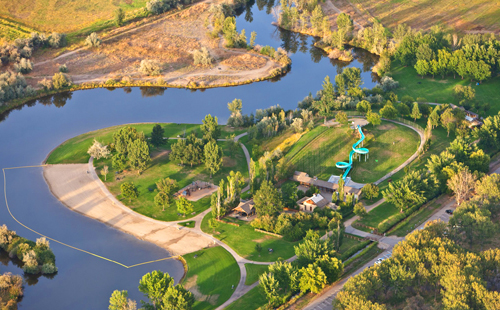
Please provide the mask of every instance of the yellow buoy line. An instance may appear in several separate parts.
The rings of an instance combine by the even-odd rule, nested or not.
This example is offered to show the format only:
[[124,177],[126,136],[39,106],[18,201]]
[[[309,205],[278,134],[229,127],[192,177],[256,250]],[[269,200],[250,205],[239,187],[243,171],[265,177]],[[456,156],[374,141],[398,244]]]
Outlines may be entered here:
[[65,243],[58,240],[45,235],[27,226],[17,219],[12,213],[8,203],[7,194],[7,186],[6,175],[5,170],[9,170],[29,168],[35,168],[44,167],[48,165],[36,165],[34,166],[22,166],[18,167],[2,168],[4,183],[4,193],[5,203],[8,211],[11,217],[19,224],[23,227],[36,234],[49,240],[57,243],[72,249],[85,253],[109,262],[114,263],[125,268],[131,268],[148,264],[167,260],[179,258],[179,256],[175,256],[153,260],[132,265],[129,266],[111,259],[102,256],[91,252]]

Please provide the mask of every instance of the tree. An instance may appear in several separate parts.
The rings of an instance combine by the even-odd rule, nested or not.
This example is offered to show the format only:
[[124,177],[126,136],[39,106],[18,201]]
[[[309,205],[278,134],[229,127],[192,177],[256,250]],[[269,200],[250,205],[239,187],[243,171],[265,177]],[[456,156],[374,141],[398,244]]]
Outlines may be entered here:
[[428,187],[428,183],[427,179],[423,178],[418,171],[413,171],[405,175],[403,179],[390,183],[387,189],[382,193],[387,202],[392,203],[401,209],[401,213],[405,209],[413,206],[423,204],[426,200],[425,194]]
[[422,78],[423,79],[425,75],[427,75],[430,71],[430,66],[427,60],[418,60],[415,66],[415,68],[417,72]]
[[312,238],[305,238],[303,242],[298,245],[293,247],[296,255],[299,266],[306,266],[315,262],[321,257],[325,255],[332,257],[334,257],[336,252],[335,251],[332,244],[329,241],[320,239],[318,235]]
[[320,115],[324,117],[324,123],[326,123],[326,119],[330,114],[330,110],[333,105],[333,104],[335,93],[333,85],[330,81],[330,80],[329,76],[326,76],[324,81],[323,84],[322,95],[320,100],[314,100],[313,105],[314,109],[318,110]]
[[116,154],[112,157],[112,167],[116,169],[114,170],[120,171],[124,170],[127,166],[127,161],[126,157],[122,154],[118,154],[120,153]]
[[370,184],[366,184],[362,189],[362,192],[363,196],[370,200],[378,197],[379,195],[379,190],[378,186],[372,183],[368,183]]
[[151,160],[150,154],[149,147],[146,141],[139,139],[137,139],[131,143],[129,147],[129,151],[128,156],[130,166],[136,170],[137,170],[138,174],[146,169],[147,165]]
[[98,48],[100,45],[102,41],[101,40],[98,36],[97,33],[93,32],[86,38],[85,43],[87,46],[92,47]]
[[282,196],[278,189],[269,181],[263,181],[260,188],[254,195],[254,199],[255,207],[256,211],[259,216],[268,215],[273,215],[277,214],[282,211],[284,206]]
[[302,292],[306,292],[309,291],[313,293],[319,293],[324,288],[327,283],[327,278],[325,274],[320,267],[316,267],[310,263],[307,267],[303,267],[300,271],[301,275],[299,287]]
[[155,76],[160,75],[161,71],[161,66],[159,62],[155,60],[153,60],[143,59],[140,64],[139,71],[144,74],[150,76]]
[[55,73],[52,78],[52,82],[53,88],[57,90],[60,89],[71,86],[71,81],[68,76],[63,73],[59,72],[57,73]]
[[324,255],[318,259],[314,264],[317,267],[321,268],[321,269],[325,274],[327,278],[328,283],[332,283],[339,279],[339,278],[343,271],[343,265],[341,261],[337,258],[335,257],[331,257],[327,255]]
[[432,129],[433,129],[439,125],[439,117],[440,119],[439,112],[439,106],[436,106],[436,108],[434,108],[429,117],[430,123],[431,121]]
[[234,99],[233,101],[228,103],[228,107],[229,111],[233,114],[234,113],[240,112],[241,114],[242,106],[242,100],[240,99]]
[[98,160],[102,158],[108,158],[110,154],[110,152],[107,147],[107,145],[104,145],[99,142],[95,139],[92,145],[88,150],[87,153],[95,159]]
[[213,234],[215,234],[215,230],[220,226],[220,223],[216,220],[218,219],[213,218],[209,220],[209,227],[212,228],[213,232]]
[[142,132],[138,133],[136,129],[130,126],[126,126],[121,128],[121,129],[113,134],[113,140],[115,148],[118,154],[122,154],[126,157],[128,156],[129,148],[133,141],[138,139],[145,140],[144,134]]
[[333,242],[336,250],[339,251],[341,245],[342,245],[344,233],[345,233],[345,227],[343,223],[343,218],[339,211],[333,211],[332,214],[332,218],[328,224],[328,229],[331,230],[334,237],[334,242]]
[[354,214],[360,217],[364,217],[368,214],[366,210],[366,209],[361,202],[359,202],[354,205],[354,209],[353,210]]
[[163,212],[164,210],[165,205],[169,206],[172,202],[174,198],[174,195],[178,189],[178,185],[176,181],[171,179],[167,177],[156,182],[156,186],[159,193],[155,196],[155,204],[158,206],[163,206]]
[[389,102],[380,110],[380,115],[384,118],[388,119],[392,119],[396,118],[398,113],[397,109],[393,106],[393,104]]
[[459,172],[454,175],[448,180],[447,185],[455,194],[457,205],[460,205],[463,201],[467,200],[473,191],[475,186],[476,178],[469,170],[467,166],[465,169]]
[[257,34],[255,31],[253,31],[251,32],[250,43],[250,47],[254,48],[253,47],[255,46],[255,42]]
[[362,113],[366,113],[371,112],[371,105],[368,101],[364,100],[363,100],[358,103],[357,102],[356,109],[357,111]]
[[149,303],[142,301],[143,305],[151,309],[157,310],[161,310],[164,308],[162,306],[163,298],[167,291],[170,286],[171,288],[174,284],[174,280],[168,273],[164,273],[160,270],[156,270],[151,272],[144,275],[140,281],[139,286],[139,291],[144,294],[145,297],[149,299]]
[[447,131],[447,135],[449,138],[449,134],[450,132],[453,128],[455,120],[455,117],[451,108],[447,108],[441,115],[441,121],[442,125]]
[[102,174],[105,178],[105,181],[107,181],[107,175],[109,171],[109,167],[106,165],[104,165],[103,169],[101,171],[101,176]]
[[195,301],[193,293],[183,287],[183,286],[179,284],[175,286],[169,286],[165,294],[162,299],[163,306],[162,310],[191,310],[193,305]]
[[272,274],[264,273],[259,276],[259,283],[260,287],[264,290],[265,295],[269,305],[273,307],[280,305],[282,303],[282,299],[281,295],[279,291],[280,290],[279,283]]
[[348,123],[348,118],[346,113],[342,111],[338,111],[335,117],[335,118],[337,122],[344,125]]
[[138,197],[137,189],[136,188],[133,183],[127,182],[125,182],[120,185],[121,195],[124,197],[129,199],[129,202],[131,202],[131,200]]
[[166,141],[163,137],[164,133],[164,130],[160,124],[156,124],[153,128],[152,130],[151,137],[151,144],[157,147],[165,143],[166,143]]
[[214,140],[216,142],[219,137],[221,132],[220,128],[218,124],[218,119],[217,117],[213,117],[209,114],[201,121],[204,123],[200,126],[203,133],[203,139],[206,141]]
[[156,206],[161,207],[162,207],[162,211],[164,211],[166,205],[170,205],[170,201],[171,201],[170,197],[164,192],[159,192],[154,198],[154,202]]
[[187,144],[186,140],[182,139],[178,139],[177,142],[172,145],[171,149],[171,153],[169,154],[169,158],[174,161],[180,161],[182,166],[187,159],[188,159],[186,150],[187,148]]
[[112,294],[109,301],[109,305],[108,309],[111,310],[135,310],[137,309],[136,304],[136,302],[130,299],[128,299],[128,291],[124,290],[122,291],[115,290]]
[[211,140],[204,146],[205,164],[206,168],[210,171],[210,178],[212,178],[212,175],[218,172],[222,165],[223,161],[223,157],[222,150],[217,144],[215,140]]
[[125,14],[122,8],[118,8],[115,12],[115,24],[119,27],[121,27],[123,24],[125,16]]
[[413,118],[414,118],[414,122],[416,122],[416,119],[420,119],[422,115],[420,112],[418,103],[416,102],[413,103],[413,108],[410,116]]
[[178,212],[184,215],[185,217],[185,215],[193,212],[193,206],[191,202],[189,201],[184,197],[180,197],[177,201],[177,208]]
[[380,115],[374,112],[369,111],[366,116],[367,119],[369,123],[370,123],[374,126],[380,125],[381,124],[381,120]]

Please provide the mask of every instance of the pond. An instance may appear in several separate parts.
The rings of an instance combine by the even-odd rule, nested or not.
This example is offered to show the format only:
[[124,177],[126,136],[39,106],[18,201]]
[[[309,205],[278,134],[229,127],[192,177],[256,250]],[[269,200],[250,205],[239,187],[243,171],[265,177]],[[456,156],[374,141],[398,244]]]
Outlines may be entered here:
[[[0,164],[1,168],[39,165],[50,151],[67,139],[86,132],[114,125],[138,122],[157,122],[200,123],[204,116],[209,113],[218,117],[220,123],[225,123],[229,115],[227,103],[236,98],[243,99],[243,113],[253,113],[256,109],[278,104],[286,109],[295,109],[298,102],[311,92],[315,94],[327,74],[332,78],[346,66],[361,68],[365,87],[372,88],[375,82],[370,70],[378,58],[364,51],[354,50],[356,58],[352,63],[332,62],[322,51],[312,46],[316,38],[280,30],[271,24],[273,18],[270,13],[274,3],[267,1],[258,1],[239,13],[237,20],[238,30],[245,29],[248,37],[252,31],[257,31],[257,44],[284,48],[291,53],[292,67],[290,72],[277,80],[260,82],[242,86],[193,91],[182,89],[129,88],[112,90],[98,89],[61,94],[39,100],[4,115],[0,118]],[[10,170],[6,170],[6,190],[9,205],[14,216],[22,223],[41,233],[74,246],[127,265],[164,258],[169,255],[166,251],[152,244],[147,243],[69,210],[52,195],[42,176],[42,168],[33,167]],[[158,269],[167,272],[179,281],[183,274],[183,265],[174,259],[127,269],[121,266],[73,249],[51,242],[59,272],[53,277],[29,277],[25,289],[25,296],[20,304],[21,309],[107,309],[109,297],[114,289],[128,290],[131,298],[139,301],[143,295],[137,290],[139,280],[145,273]],[[20,225],[8,213],[4,200],[0,204],[0,224],[5,224],[20,235],[33,240],[39,236]],[[22,273],[21,269],[4,255],[0,257],[0,272]]]

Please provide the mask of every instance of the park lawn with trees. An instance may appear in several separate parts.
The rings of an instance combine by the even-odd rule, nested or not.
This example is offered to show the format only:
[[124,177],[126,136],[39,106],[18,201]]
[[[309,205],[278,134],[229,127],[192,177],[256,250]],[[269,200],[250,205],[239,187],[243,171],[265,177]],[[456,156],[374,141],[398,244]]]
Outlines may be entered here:
[[182,256],[187,264],[187,272],[182,282],[185,287],[193,292],[196,300],[193,306],[193,310],[215,309],[216,308],[230,298],[233,292],[232,285],[236,288],[240,279],[240,270],[233,256],[222,247],[219,246],[205,249]]
[[[365,137],[364,146],[370,150],[369,157],[367,161],[362,158],[360,163],[356,158],[350,175],[355,182],[368,183],[376,181],[397,167],[412,155],[418,148],[420,141],[419,135],[412,129],[389,122],[383,122],[378,126],[365,126]],[[343,172],[334,165],[339,161],[347,161],[353,144],[360,139],[353,135],[353,130],[347,127],[326,128],[322,130],[313,130],[302,137],[309,142],[303,146],[297,146],[302,139],[288,152],[287,156],[296,167],[296,170],[304,171],[313,176],[317,176],[321,179],[327,179],[332,175],[339,175]]]
[[[87,151],[93,142],[94,138],[105,145],[113,142],[113,134],[122,128],[128,126],[137,129],[138,132],[144,132],[147,139],[151,137],[152,129],[156,123],[141,123],[139,124],[134,124],[114,126],[82,134],[72,138],[66,141],[61,144],[51,152],[47,159],[47,164],[87,163],[90,157]],[[164,130],[164,137],[173,138],[187,136],[194,132],[201,136],[200,124],[188,124],[160,123],[160,124]],[[221,139],[226,138],[233,134],[237,135],[245,131],[243,130],[235,130],[225,126],[220,126],[221,130]]]
[[403,237],[420,225],[429,218],[435,212],[443,206],[435,201],[431,201],[423,206],[419,211],[415,212],[413,216],[404,224],[390,232],[390,235],[394,235],[399,237]]
[[490,109],[483,116],[496,115],[500,109],[500,95],[498,91],[500,87],[500,76],[490,78],[479,85],[467,79],[461,79],[458,75],[455,80],[452,76],[447,76],[444,80],[437,74],[434,79],[428,76],[422,79],[417,73],[413,66],[403,66],[398,60],[392,63],[391,76],[400,83],[400,87],[393,91],[401,98],[407,95],[415,98],[424,98],[426,102],[439,103],[449,103],[458,104],[458,100],[454,97],[454,87],[458,85],[466,86],[470,86],[476,91],[476,100],[481,104],[487,103],[491,105]]
[[268,271],[268,265],[263,265],[247,263],[246,265],[245,263],[245,267],[247,274],[247,276],[245,281],[245,285],[250,285],[254,283],[259,280],[260,275]]
[[[203,219],[201,226],[202,231],[209,234],[213,234],[213,236],[227,244],[241,256],[250,260],[265,262],[271,262],[275,261],[279,258],[287,259],[295,255],[294,248],[299,242],[290,242],[278,237],[256,231],[254,229],[249,222],[227,218],[225,220],[234,222],[240,225],[239,227],[224,223],[220,223],[219,227],[215,229],[215,235],[209,225],[209,220],[213,218],[212,213],[208,213]],[[261,245],[260,253],[256,248],[257,243]],[[272,253],[267,249],[273,249]]]
[[[356,221],[355,223],[359,223],[368,226],[372,227],[377,228],[379,223],[380,223],[391,216],[398,214],[400,210],[395,205],[388,202],[384,202],[378,206],[370,211],[365,217]],[[358,226],[356,226],[357,229],[364,230],[370,233],[370,229],[365,228]]]
[[[98,174],[105,165],[109,167],[109,171],[105,181],[104,175],[98,175],[108,188],[112,194],[116,196],[122,203],[139,213],[159,220],[168,221],[180,220],[192,217],[206,210],[210,205],[210,196],[205,197],[197,201],[192,201],[194,214],[187,214],[184,216],[179,216],[175,202],[173,203],[163,211],[162,207],[155,205],[154,198],[158,193],[156,189],[156,182],[167,177],[176,181],[180,189],[198,180],[209,182],[217,185],[221,179],[225,179],[230,171],[241,171],[246,180],[248,177],[248,170],[245,156],[242,149],[238,148],[236,152],[232,154],[232,157],[225,157],[223,164],[219,172],[210,179],[210,174],[203,164],[191,167],[188,165],[180,166],[176,163],[169,160],[168,155],[164,155],[152,160],[148,168],[139,175],[134,171],[119,174],[121,180],[117,181],[115,171],[111,164],[111,158],[95,160],[94,165]],[[137,189],[138,197],[131,199],[122,196],[120,185],[126,182],[132,182]],[[230,154],[229,147],[227,142],[218,142],[218,145],[222,147],[224,154]],[[159,155],[162,150],[169,150],[175,140],[170,140],[165,144],[160,147]],[[152,157],[155,158],[155,152],[152,152]]]

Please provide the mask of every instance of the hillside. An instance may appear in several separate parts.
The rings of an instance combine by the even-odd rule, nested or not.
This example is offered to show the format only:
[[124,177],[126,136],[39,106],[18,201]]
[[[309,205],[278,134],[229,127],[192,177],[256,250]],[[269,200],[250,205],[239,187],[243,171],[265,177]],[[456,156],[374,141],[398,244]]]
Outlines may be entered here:
[[[438,24],[447,25],[457,30],[465,32],[470,31],[476,32],[481,31],[487,31],[500,32],[500,0],[382,0],[350,0],[352,6],[362,14],[364,18],[375,18],[383,23],[387,27],[391,29],[395,28],[399,23],[405,23],[416,29],[428,29],[432,26]],[[340,7],[347,1],[345,0],[330,0],[336,5]]]

